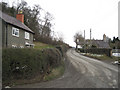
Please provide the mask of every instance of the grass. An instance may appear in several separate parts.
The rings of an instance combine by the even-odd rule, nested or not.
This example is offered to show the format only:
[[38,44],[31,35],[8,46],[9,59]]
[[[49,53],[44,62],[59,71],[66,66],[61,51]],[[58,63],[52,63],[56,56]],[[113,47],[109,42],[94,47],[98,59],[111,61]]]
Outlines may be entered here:
[[110,57],[105,55],[97,56],[93,56],[93,54],[84,54],[84,56],[86,56],[100,60],[111,60],[115,61],[116,60],[120,60],[120,58],[113,56]]
[[43,81],[47,81],[52,80],[59,77],[63,75],[65,70],[64,62],[62,60],[62,65],[59,66],[51,70],[53,71],[49,74],[44,76],[44,77]]
[[46,44],[39,42],[34,42],[35,46],[34,48],[36,49],[40,49],[49,48],[54,48],[54,46],[47,44]]

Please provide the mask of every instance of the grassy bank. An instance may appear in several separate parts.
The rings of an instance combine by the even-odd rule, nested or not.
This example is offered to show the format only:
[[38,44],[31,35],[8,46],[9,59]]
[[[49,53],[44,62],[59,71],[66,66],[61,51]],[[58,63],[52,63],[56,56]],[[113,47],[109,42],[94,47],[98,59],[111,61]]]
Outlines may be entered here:
[[43,81],[47,81],[55,79],[63,75],[65,70],[64,62],[62,61],[60,66],[57,67],[52,69],[51,73],[50,74],[46,74],[44,77]]
[[85,53],[81,53],[82,55],[92,58],[100,60],[113,60],[114,61],[120,59],[120,58],[116,57],[113,56],[109,57],[106,55],[105,54],[101,55],[95,54]]
[[36,49],[40,49],[51,48],[56,48],[54,46],[47,44],[46,44],[39,42],[34,42],[35,46],[34,48]]

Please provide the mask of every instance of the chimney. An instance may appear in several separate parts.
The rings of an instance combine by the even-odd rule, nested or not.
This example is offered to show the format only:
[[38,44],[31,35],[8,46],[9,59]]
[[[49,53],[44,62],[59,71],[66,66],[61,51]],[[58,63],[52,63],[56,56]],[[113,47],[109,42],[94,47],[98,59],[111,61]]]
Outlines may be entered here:
[[22,12],[21,12],[16,15],[16,19],[22,22],[23,24],[24,22],[24,14],[23,16]]
[[84,31],[84,40],[85,38],[85,29]]
[[103,41],[106,42],[106,35],[104,33],[103,37]]
[[90,30],[90,41],[91,39],[91,28]]

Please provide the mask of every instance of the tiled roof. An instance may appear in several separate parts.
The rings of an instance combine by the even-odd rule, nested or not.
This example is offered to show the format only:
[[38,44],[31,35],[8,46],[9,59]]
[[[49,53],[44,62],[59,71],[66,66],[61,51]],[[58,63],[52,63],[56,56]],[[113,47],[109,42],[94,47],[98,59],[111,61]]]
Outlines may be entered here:
[[25,24],[13,17],[6,14],[1,11],[0,12],[0,18],[1,18],[6,22],[13,25],[23,29],[24,30],[29,32],[34,33],[31,29],[28,28]]
[[[110,48],[109,44],[107,43],[109,42],[105,42],[102,40],[91,40],[91,44],[93,44],[94,46],[94,44],[99,48]],[[79,45],[90,44],[90,40],[86,40],[85,44],[84,42],[80,42],[78,43]]]
[[109,42],[105,42],[102,40],[93,40],[92,42],[96,44],[98,48],[110,48],[109,44],[107,43]]
[[84,45],[86,43],[84,42],[79,42],[76,44],[80,45]]

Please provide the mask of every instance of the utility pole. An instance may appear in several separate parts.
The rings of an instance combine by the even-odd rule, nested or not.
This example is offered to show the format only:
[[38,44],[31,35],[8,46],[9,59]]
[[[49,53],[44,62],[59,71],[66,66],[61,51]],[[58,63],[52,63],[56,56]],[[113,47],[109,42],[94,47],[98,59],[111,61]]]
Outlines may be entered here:
[[91,31],[91,27],[90,29],[90,46],[92,44],[91,39],[91,34],[92,36]]
[[90,42],[91,40],[91,27],[90,29]]
[[85,52],[86,45],[85,47],[86,44],[85,37],[85,29],[84,32],[84,54]]
[[85,29],[84,31],[84,42],[85,40]]

